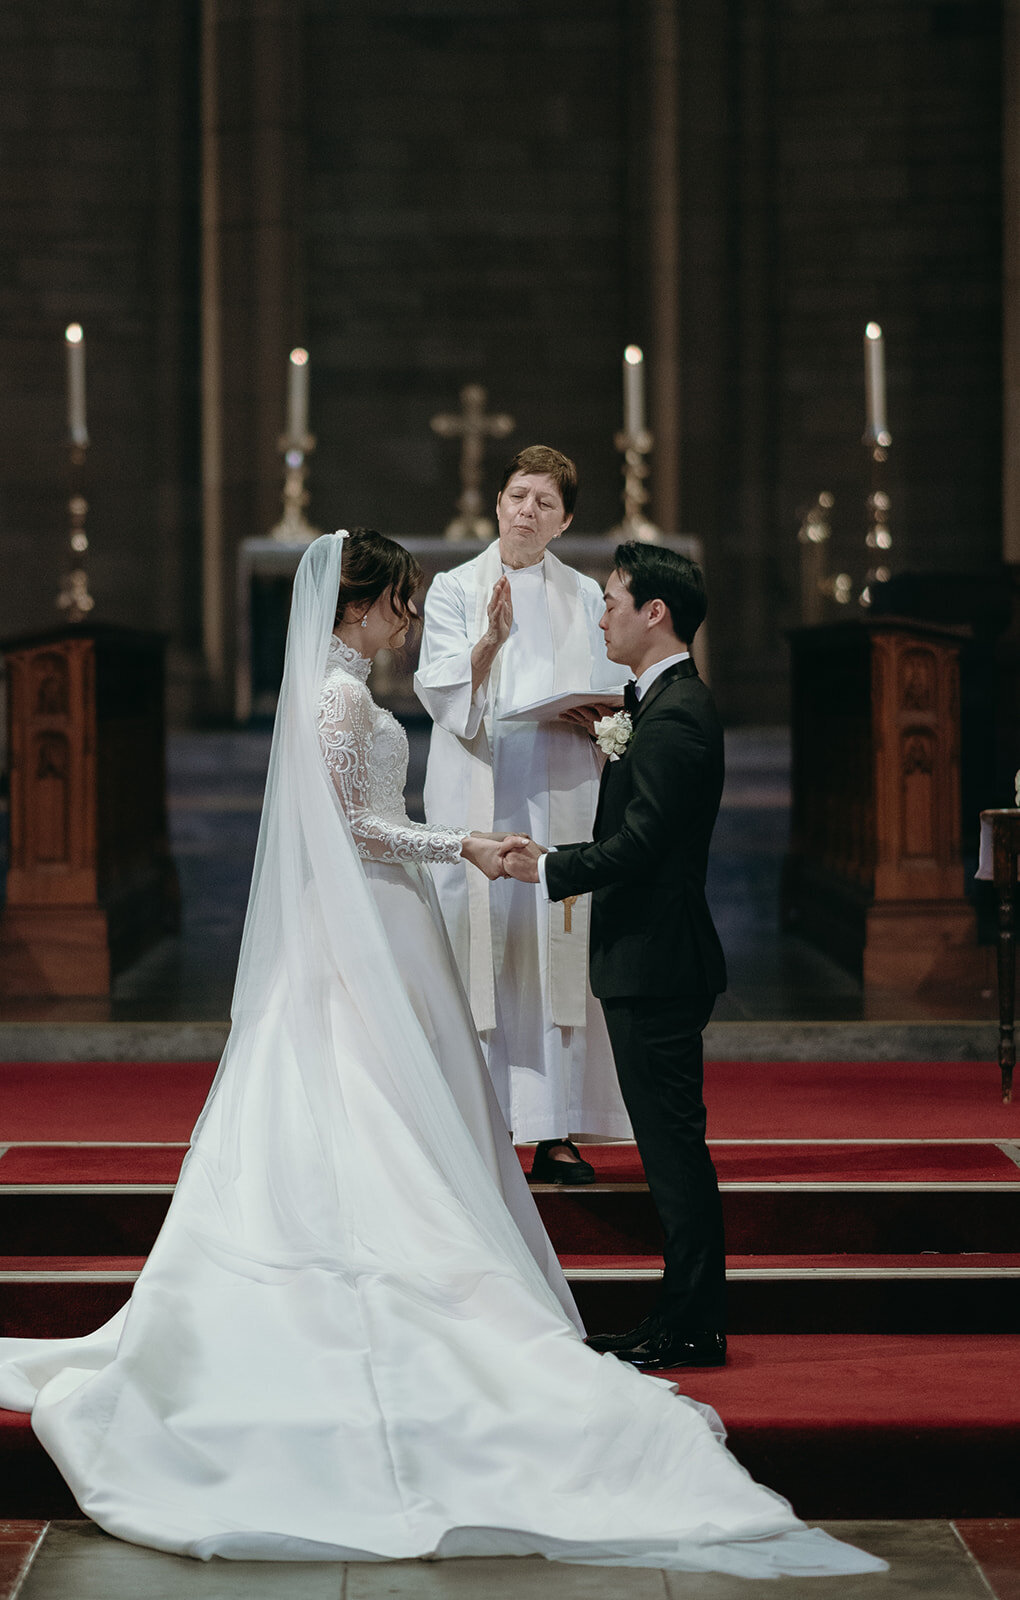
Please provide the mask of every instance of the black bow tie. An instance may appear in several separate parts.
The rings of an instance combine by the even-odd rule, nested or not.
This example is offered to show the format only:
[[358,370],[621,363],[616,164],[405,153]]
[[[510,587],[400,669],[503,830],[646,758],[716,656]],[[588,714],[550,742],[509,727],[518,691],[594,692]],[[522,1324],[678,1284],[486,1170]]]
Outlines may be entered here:
[[624,687],[624,710],[628,713],[632,715],[636,712],[639,704],[639,699],[636,689],[636,680],[631,679]]

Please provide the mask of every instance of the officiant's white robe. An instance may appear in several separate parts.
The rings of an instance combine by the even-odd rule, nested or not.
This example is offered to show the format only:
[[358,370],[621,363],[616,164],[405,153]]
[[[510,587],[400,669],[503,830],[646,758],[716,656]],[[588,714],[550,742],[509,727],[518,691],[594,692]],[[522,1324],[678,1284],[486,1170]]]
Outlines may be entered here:
[[[429,823],[466,822],[472,829],[526,832],[541,843],[590,839],[600,777],[600,758],[585,731],[562,723],[507,722],[501,714],[562,692],[619,688],[625,671],[608,661],[598,623],[605,607],[599,586],[546,552],[541,564],[508,573],[515,621],[485,683],[471,696],[471,650],[485,631],[488,599],[504,568],[495,542],[481,556],[436,577],[428,593],[416,692],[434,722],[423,798]],[[518,1143],[578,1134],[630,1136],[601,1009],[591,994],[587,979],[588,896],[573,905],[568,932],[563,905],[549,905],[533,886],[504,879],[491,884],[467,863],[432,868],[453,947],[472,1003],[486,1062],[509,1127]]]

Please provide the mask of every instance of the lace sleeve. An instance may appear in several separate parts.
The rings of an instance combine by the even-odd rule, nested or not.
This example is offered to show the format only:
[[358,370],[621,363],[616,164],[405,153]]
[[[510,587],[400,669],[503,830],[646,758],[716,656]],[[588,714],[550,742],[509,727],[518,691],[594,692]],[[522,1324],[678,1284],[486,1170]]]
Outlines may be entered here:
[[[381,813],[371,805],[371,765],[373,742],[373,703],[367,690],[362,685],[341,680],[326,684],[320,700],[318,718],[319,740],[332,781],[350,826],[359,856],[364,860],[387,862],[449,863],[459,861],[466,830],[432,827],[410,821],[399,803],[399,814]],[[403,777],[396,780],[396,796],[398,800]]]

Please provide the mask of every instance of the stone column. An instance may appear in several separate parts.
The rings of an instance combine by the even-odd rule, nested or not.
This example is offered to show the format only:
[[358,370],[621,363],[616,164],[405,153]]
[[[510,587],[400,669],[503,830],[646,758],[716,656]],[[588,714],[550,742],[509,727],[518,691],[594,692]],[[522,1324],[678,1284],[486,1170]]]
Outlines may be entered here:
[[277,519],[282,470],[275,445],[284,425],[287,351],[301,339],[304,318],[300,265],[300,192],[304,166],[300,82],[301,7],[286,0],[261,0],[256,8],[242,0],[203,0],[202,41],[202,342],[203,636],[210,711],[224,713],[230,706],[233,675],[235,549],[242,538],[265,533]]

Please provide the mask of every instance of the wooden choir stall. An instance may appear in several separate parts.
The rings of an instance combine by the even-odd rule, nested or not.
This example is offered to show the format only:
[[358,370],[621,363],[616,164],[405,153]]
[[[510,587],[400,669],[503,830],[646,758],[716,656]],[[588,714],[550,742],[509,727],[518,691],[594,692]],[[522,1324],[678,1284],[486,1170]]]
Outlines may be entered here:
[[890,617],[879,617],[798,629],[792,633],[792,793],[791,848],[784,867],[783,926],[806,936],[874,986],[917,992],[947,983],[966,982],[982,967],[973,909],[965,896],[961,841],[959,653],[968,630]]
[[5,997],[108,996],[114,975],[178,922],[178,890],[167,838],[163,672],[164,641],[159,635],[101,624],[79,624],[5,645],[10,757],[10,847],[6,902],[0,926],[0,993]]

